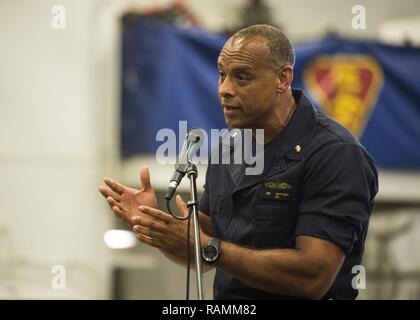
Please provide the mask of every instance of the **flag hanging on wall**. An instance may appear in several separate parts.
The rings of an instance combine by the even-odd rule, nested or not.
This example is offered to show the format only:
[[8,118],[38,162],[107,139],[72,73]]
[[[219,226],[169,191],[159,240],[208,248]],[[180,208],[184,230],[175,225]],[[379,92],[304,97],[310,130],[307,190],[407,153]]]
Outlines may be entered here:
[[[357,41],[334,37],[330,37],[317,41],[295,45],[296,57],[293,87],[304,89],[316,106],[352,131],[375,159],[378,167],[398,169],[420,169],[420,49],[385,45],[370,41]],[[156,21],[147,21],[124,25],[122,47],[122,95],[121,152],[123,157],[155,152],[161,142],[156,141],[156,133],[164,127],[178,132],[179,121],[187,121],[189,127],[199,127],[207,130],[224,128],[225,124],[217,95],[217,57],[227,37],[223,35],[212,34],[199,29],[183,28]]]

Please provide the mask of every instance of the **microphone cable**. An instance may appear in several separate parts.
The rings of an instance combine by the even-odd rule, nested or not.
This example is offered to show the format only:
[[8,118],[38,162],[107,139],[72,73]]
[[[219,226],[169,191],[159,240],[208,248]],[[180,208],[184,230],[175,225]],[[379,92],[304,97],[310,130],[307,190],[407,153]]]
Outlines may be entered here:
[[189,284],[190,278],[190,263],[191,259],[190,246],[190,227],[192,211],[192,207],[188,205],[188,215],[185,217],[180,217],[176,215],[171,211],[170,204],[170,200],[167,200],[167,209],[168,211],[175,219],[183,221],[188,220],[187,223],[187,230],[186,235],[187,239],[187,273],[186,294],[186,300],[189,300],[189,294],[190,282]]

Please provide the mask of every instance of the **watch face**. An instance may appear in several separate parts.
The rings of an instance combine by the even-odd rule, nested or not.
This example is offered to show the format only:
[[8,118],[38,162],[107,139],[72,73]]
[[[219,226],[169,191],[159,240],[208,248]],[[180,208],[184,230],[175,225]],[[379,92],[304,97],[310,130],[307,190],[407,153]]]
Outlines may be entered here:
[[203,256],[205,260],[209,261],[213,261],[217,258],[218,252],[218,250],[216,246],[212,245],[207,245],[203,250]]

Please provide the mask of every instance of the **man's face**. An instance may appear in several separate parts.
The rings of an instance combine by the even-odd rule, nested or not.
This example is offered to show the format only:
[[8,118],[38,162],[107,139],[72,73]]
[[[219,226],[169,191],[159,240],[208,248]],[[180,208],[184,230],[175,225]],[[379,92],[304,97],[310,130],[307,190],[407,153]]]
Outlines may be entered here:
[[232,128],[264,128],[267,121],[273,113],[278,97],[277,87],[279,79],[276,71],[270,59],[270,51],[266,44],[265,39],[260,37],[230,40],[226,43],[219,56],[218,63],[219,73],[218,92],[227,125]]

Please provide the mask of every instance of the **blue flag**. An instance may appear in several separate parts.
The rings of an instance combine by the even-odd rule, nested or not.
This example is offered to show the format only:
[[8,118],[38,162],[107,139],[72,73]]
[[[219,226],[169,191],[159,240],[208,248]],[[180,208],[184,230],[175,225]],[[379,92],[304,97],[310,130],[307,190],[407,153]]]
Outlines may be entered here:
[[[357,41],[331,37],[321,40],[295,46],[296,58],[293,87],[304,89],[316,106],[351,130],[374,157],[378,167],[400,169],[420,168],[420,49],[385,45],[369,41]],[[198,29],[182,28],[156,21],[147,21],[125,26],[123,31],[122,72],[122,97],[121,152],[123,157],[155,152],[162,142],[156,141],[156,133],[164,127],[178,132],[179,121],[188,121],[188,127],[200,127],[210,133],[210,129],[226,128],[217,93],[217,57],[228,36],[209,33]]]

